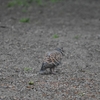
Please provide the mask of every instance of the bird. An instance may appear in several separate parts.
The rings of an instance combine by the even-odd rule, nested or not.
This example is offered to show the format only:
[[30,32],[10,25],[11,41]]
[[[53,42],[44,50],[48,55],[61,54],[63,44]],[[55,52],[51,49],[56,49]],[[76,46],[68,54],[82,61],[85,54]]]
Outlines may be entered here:
[[55,68],[55,67],[59,66],[61,63],[62,59],[64,55],[65,50],[64,52],[63,47],[58,48],[60,47],[57,48],[51,51],[46,52],[44,56],[41,68],[39,73],[42,74],[44,74],[48,68],[49,70],[50,68],[50,72],[49,73],[55,74],[53,73]]

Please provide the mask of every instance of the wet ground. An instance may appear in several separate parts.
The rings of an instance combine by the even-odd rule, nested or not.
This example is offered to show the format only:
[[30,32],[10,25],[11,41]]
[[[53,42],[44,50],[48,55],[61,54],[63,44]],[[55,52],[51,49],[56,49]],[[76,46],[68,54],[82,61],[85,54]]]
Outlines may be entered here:
[[[28,7],[27,11],[23,11],[23,7],[14,7],[8,8],[6,4],[7,4],[8,0],[0,2],[1,6],[0,7],[0,100],[100,100],[100,0],[64,0],[60,2],[51,4],[53,3],[48,2],[45,6],[40,6],[33,4],[29,7]],[[66,52],[66,57],[63,58],[62,65],[58,66],[55,70],[57,75],[39,75],[38,73],[40,69],[44,53],[50,50],[56,49],[54,48],[61,44]],[[28,23],[24,23],[20,22],[20,18],[30,18],[30,21]],[[56,33],[57,39],[55,36]]]

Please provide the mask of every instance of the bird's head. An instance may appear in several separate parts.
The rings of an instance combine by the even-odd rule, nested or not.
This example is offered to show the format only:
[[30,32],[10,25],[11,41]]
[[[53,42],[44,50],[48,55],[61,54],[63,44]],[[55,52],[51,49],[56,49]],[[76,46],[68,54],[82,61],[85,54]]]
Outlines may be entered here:
[[59,48],[54,49],[60,52],[63,56],[65,55],[65,51],[64,51],[63,47],[59,47],[61,48],[57,47]]

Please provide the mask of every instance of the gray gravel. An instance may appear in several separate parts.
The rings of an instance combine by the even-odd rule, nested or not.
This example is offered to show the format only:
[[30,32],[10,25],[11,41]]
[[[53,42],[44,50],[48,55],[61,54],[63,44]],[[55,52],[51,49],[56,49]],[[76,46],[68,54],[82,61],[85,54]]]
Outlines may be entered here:
[[[0,100],[100,100],[100,0],[64,0],[55,4],[48,3],[47,5],[43,6],[38,6],[34,4],[27,9],[27,12],[22,12],[22,7],[8,8],[6,6],[8,0],[6,0],[1,2],[0,11]],[[63,58],[62,65],[58,66],[55,70],[57,75],[39,75],[38,73],[40,69],[44,53],[55,48],[59,44],[63,45],[64,49],[66,52],[66,57]],[[30,23],[21,23],[19,20],[24,17],[30,18]],[[60,38],[53,38],[53,34],[57,34]],[[30,82],[33,82],[33,85],[29,85]]]

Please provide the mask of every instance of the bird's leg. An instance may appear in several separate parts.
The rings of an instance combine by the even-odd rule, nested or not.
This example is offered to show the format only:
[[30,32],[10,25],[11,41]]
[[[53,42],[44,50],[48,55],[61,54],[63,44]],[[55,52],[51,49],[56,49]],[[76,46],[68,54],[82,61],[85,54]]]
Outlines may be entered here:
[[52,68],[50,68],[50,75],[52,72]]
[[55,76],[54,68],[50,68],[50,74],[54,74]]

